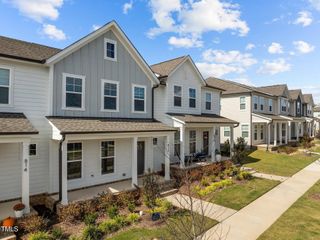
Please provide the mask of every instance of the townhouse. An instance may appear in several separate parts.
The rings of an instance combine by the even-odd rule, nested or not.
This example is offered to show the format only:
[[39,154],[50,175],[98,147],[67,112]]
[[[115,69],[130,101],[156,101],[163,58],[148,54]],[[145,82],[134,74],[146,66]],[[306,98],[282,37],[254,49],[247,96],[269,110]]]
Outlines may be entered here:
[[[229,127],[231,137],[235,127],[239,126],[236,121],[220,116],[220,99],[221,93],[224,89],[217,87],[208,85],[203,78],[190,56],[184,56],[176,58],[152,65],[151,68],[159,78],[160,84],[155,90],[155,108],[154,117],[158,120],[168,125],[180,129],[175,134],[173,139],[170,140],[171,149],[170,158],[172,162],[180,162],[180,166],[184,166],[185,161],[197,154],[201,154],[204,158],[208,158],[212,161],[216,161],[216,156],[220,149],[220,126]],[[230,148],[233,148],[233,139],[230,143]]]
[[319,130],[320,132],[320,106],[318,105],[316,106],[315,106],[313,110],[314,114],[313,117],[314,115],[315,123],[315,128],[316,134]]

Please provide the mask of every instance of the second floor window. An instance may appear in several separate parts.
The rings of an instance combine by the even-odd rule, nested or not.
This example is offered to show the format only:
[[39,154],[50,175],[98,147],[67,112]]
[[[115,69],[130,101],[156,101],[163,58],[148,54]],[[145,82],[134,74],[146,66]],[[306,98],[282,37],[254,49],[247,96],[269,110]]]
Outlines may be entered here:
[[300,114],[301,112],[301,103],[299,102],[297,102],[297,114]]
[[260,110],[263,111],[264,109],[264,97],[260,97],[259,101],[260,99]]
[[287,110],[287,100],[285,99],[281,99],[281,110],[282,112],[286,112]]
[[10,70],[8,69],[0,68],[0,104],[9,104],[10,92]]
[[245,110],[246,108],[246,97],[242,96],[241,98],[240,96],[240,110]]
[[269,99],[268,103],[269,101],[269,112],[272,112],[273,110],[273,100],[271,99]]
[[113,40],[109,39],[105,39],[105,59],[112,60],[112,61],[116,61],[117,59],[117,42]]
[[174,89],[174,106],[177,107],[181,107],[182,103],[182,87],[180,86],[176,86],[175,84]]
[[104,80],[102,81],[103,97],[103,110],[107,110],[116,111],[118,110],[118,89],[119,85],[118,82]]
[[254,110],[258,110],[258,96],[253,96],[253,100]]
[[64,97],[65,97],[64,106],[66,108],[76,109],[83,110],[84,108],[84,95],[85,81],[85,77],[83,76],[72,75],[66,74],[64,77],[65,92]]
[[205,104],[205,109],[207,110],[211,110],[212,98],[212,94],[210,93],[206,93],[205,96],[205,101],[206,99]]
[[145,112],[146,110],[146,103],[145,98],[146,90],[144,86],[134,86],[133,89],[133,111],[136,112]]
[[189,88],[189,107],[191,108],[195,108],[196,106],[196,89],[193,88]]

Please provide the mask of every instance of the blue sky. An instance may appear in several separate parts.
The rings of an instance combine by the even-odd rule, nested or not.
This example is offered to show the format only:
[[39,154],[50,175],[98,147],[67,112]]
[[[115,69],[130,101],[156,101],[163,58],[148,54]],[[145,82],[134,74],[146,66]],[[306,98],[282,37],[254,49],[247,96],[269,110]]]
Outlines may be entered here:
[[60,48],[67,46],[75,41],[111,20],[116,20],[146,60],[150,64],[187,54],[191,55],[204,76],[214,76],[233,80],[258,86],[281,83],[287,83],[290,88],[302,88],[305,93],[313,93],[316,101],[320,103],[320,83],[319,79],[320,71],[319,63],[320,55],[320,0],[258,0],[252,1],[244,0],[115,0],[79,1],[75,0],[0,0],[0,35],[11,37],[43,44]]

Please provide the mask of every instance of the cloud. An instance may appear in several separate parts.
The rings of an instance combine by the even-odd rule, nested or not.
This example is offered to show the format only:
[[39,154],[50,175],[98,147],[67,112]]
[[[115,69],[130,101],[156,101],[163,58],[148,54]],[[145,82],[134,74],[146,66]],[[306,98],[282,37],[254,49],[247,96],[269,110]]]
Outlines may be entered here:
[[273,43],[268,47],[268,52],[271,54],[279,54],[283,53],[283,49],[281,45],[281,44],[275,42],[271,42]]
[[320,0],[309,0],[309,2],[316,10],[320,11]]
[[93,24],[92,26],[92,30],[95,31],[99,29],[100,28],[102,27],[99,25]]
[[179,34],[180,37],[196,38],[200,41],[203,33],[213,31],[222,32],[226,30],[230,30],[237,33],[241,36],[245,36],[249,31],[247,23],[240,18],[241,13],[238,5],[225,2],[221,0],[209,0],[189,1],[182,3],[181,0],[151,0],[150,5],[152,13],[152,16],[157,25],[156,27],[150,29],[148,33],[148,37],[154,37],[160,34],[169,32]]
[[210,76],[221,77],[224,75],[231,73],[243,73],[251,66],[257,63],[257,60],[253,58],[251,54],[247,53],[242,53],[236,50],[230,51],[216,50],[208,49],[202,53],[203,62],[198,62],[197,65],[204,76]]
[[131,1],[124,4],[123,7],[123,13],[125,14],[129,13],[127,12],[132,9],[133,5],[133,1],[131,0]]
[[44,24],[43,27],[42,31],[44,35],[45,35],[51,39],[59,41],[67,39],[66,38],[66,36],[64,32],[56,27],[55,25],[48,24]]
[[285,59],[281,58],[271,61],[266,61],[268,60],[263,61],[263,65],[262,66],[258,71],[259,73],[266,74],[274,75],[278,73],[290,71],[291,67],[291,64],[287,63]]
[[168,43],[173,46],[179,48],[186,48],[201,47],[203,44],[203,42],[196,39],[195,39],[184,37],[178,38],[173,36],[169,38]]
[[306,54],[311,52],[314,51],[315,47],[306,42],[302,41],[294,41],[293,44],[294,45],[296,50],[300,53],[302,54]]
[[18,9],[21,14],[25,16],[38,22],[42,22],[45,19],[55,20],[59,17],[59,13],[58,9],[62,7],[64,1],[62,0],[14,0],[10,1],[6,1],[6,2],[11,3],[14,7]]
[[247,45],[245,49],[247,50],[251,50],[255,48],[256,47],[255,44],[251,43],[247,44]]
[[304,27],[308,26],[312,23],[313,19],[312,18],[312,14],[310,12],[306,11],[301,11],[298,13],[298,17],[295,21],[294,24],[300,25],[298,24],[300,24]]

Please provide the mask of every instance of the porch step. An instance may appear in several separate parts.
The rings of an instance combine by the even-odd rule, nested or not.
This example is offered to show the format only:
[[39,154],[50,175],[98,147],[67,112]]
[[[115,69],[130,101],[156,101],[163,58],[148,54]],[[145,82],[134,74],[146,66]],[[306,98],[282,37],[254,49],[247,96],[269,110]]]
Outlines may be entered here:
[[178,192],[178,189],[170,189],[172,190],[165,191],[161,193],[160,192],[161,197],[166,197],[174,194]]

